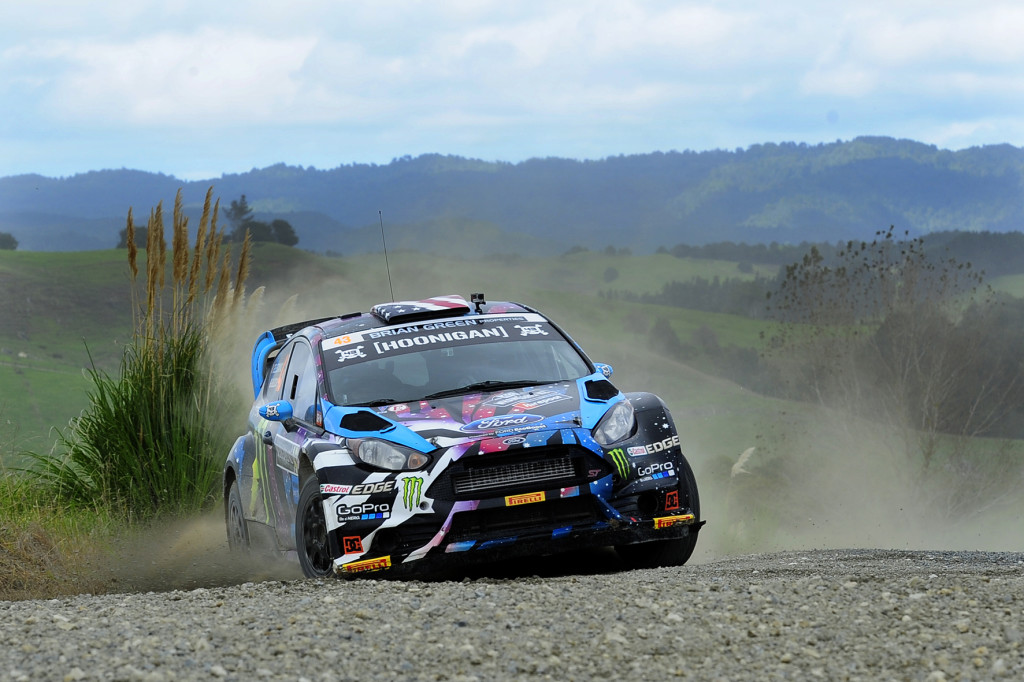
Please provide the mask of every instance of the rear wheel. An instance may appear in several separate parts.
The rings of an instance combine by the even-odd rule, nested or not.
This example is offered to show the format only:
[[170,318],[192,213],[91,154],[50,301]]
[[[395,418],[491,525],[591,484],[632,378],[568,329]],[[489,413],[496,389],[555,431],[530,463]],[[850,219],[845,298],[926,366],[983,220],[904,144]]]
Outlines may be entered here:
[[228,544],[231,551],[246,552],[250,549],[250,542],[237,481],[232,480],[225,503],[225,516]]
[[632,567],[645,568],[664,566],[682,566],[689,560],[695,548],[700,520],[699,496],[694,475],[686,459],[682,456],[678,474],[681,505],[690,509],[694,515],[694,522],[687,537],[648,542],[639,544],[617,546],[616,551],[626,564]]
[[305,576],[316,579],[333,574],[333,563],[328,544],[326,519],[320,494],[319,481],[314,474],[308,477],[302,485],[298,502],[295,525],[296,545],[299,562]]

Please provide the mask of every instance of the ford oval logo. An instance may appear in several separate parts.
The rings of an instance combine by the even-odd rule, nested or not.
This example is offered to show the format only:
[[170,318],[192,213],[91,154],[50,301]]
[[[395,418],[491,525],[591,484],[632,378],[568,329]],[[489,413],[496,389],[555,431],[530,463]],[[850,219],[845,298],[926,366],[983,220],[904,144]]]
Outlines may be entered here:
[[543,420],[544,416],[531,414],[508,414],[504,415],[494,416],[476,420],[461,427],[460,431],[486,432],[517,427]]

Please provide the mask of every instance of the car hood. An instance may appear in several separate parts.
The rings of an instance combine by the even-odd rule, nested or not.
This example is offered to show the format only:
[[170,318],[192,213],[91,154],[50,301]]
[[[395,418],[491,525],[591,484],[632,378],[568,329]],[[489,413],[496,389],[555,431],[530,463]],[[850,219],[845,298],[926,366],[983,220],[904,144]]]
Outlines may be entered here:
[[[373,435],[426,451],[439,444],[481,439],[508,438],[515,439],[567,428],[592,429],[611,405],[623,397],[601,373],[575,380],[553,383],[524,388],[479,391],[447,398],[407,402],[372,408],[334,408],[328,416],[328,423],[336,421],[343,427],[350,415],[371,412],[376,416]],[[342,436],[355,437],[371,435],[342,428],[337,430]]]

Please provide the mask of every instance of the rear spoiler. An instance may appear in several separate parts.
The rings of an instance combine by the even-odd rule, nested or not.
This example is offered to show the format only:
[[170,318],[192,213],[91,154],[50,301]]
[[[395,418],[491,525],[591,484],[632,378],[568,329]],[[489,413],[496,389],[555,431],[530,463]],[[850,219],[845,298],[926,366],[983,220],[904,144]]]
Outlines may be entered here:
[[262,385],[272,352],[279,348],[290,336],[304,328],[337,318],[337,316],[330,316],[282,326],[263,332],[255,342],[251,358],[251,376],[253,384],[254,397],[258,394]]

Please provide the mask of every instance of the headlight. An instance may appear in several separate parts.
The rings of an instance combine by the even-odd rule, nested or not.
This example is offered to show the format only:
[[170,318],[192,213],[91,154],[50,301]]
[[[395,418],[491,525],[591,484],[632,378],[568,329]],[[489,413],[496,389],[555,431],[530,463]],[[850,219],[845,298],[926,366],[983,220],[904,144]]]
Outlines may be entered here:
[[631,403],[627,400],[621,400],[611,407],[602,418],[593,431],[593,437],[601,445],[606,447],[633,434],[636,422],[634,411]]
[[430,461],[428,456],[413,449],[376,439],[349,441],[356,458],[365,463],[383,469],[396,471],[420,469]]

